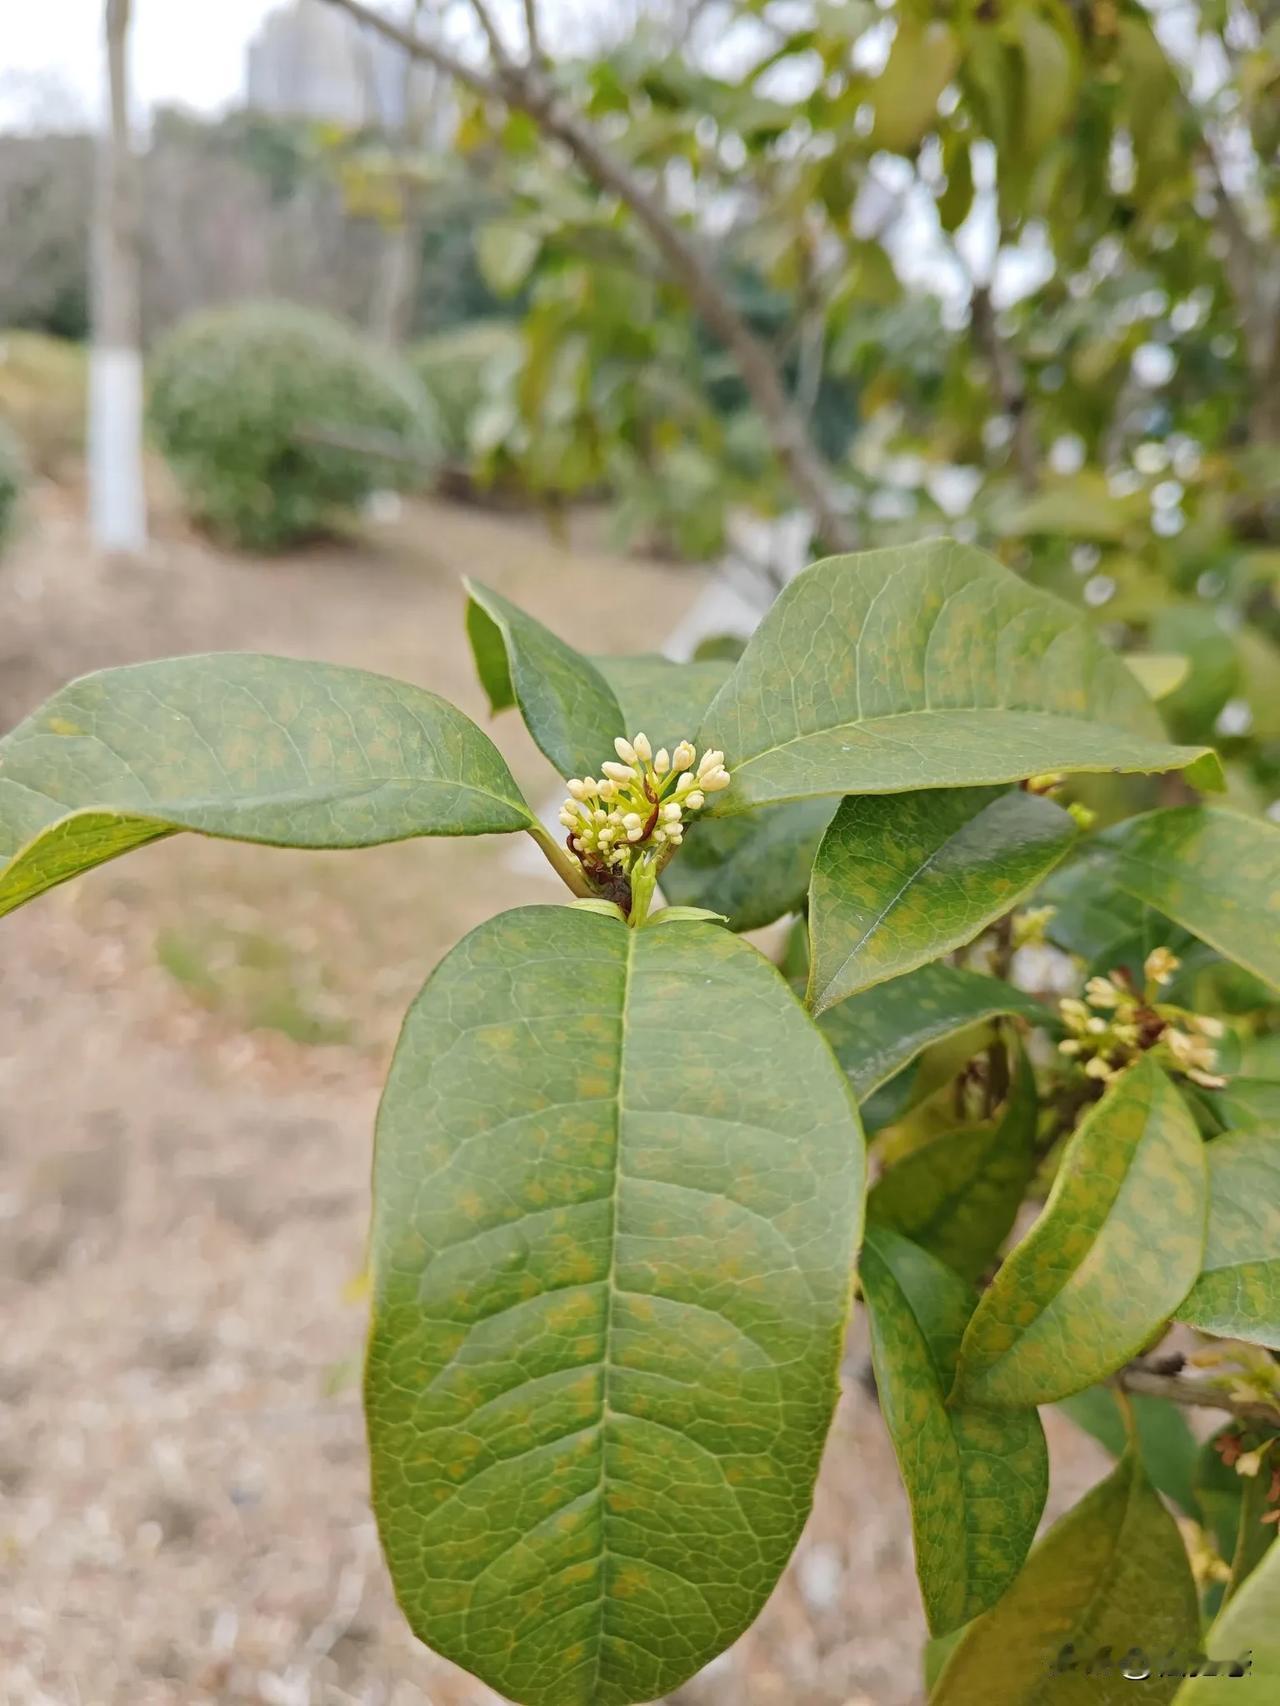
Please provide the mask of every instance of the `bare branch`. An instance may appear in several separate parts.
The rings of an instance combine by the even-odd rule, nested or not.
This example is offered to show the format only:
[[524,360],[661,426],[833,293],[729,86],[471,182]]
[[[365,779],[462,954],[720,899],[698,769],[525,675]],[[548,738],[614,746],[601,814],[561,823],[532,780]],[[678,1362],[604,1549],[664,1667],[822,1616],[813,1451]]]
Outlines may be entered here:
[[974,284],[971,297],[971,321],[975,337],[991,371],[993,386],[1000,408],[1011,419],[1013,429],[1012,450],[1020,484],[1029,491],[1037,487],[1039,476],[1039,459],[1021,366],[1016,356],[1000,333],[989,286]]
[[537,0],[524,0],[524,13],[529,60],[531,64],[537,65],[543,63],[544,59],[537,8]]
[[469,4],[487,40],[495,65],[500,68],[504,68],[513,63],[495,20],[489,10],[485,0],[469,0]]
[[544,136],[561,143],[596,186],[628,206],[705,322],[735,358],[742,377],[768,431],[774,451],[813,518],[815,531],[830,550],[856,549],[858,534],[843,504],[837,481],[787,394],[770,349],[752,329],[725,290],[697,240],[677,222],[657,192],[613,152],[586,120],[568,108],[536,67],[519,67],[507,59],[494,78],[484,75],[435,42],[400,29],[359,0],[326,0],[393,40],[414,56],[428,60],[479,92],[533,117]]

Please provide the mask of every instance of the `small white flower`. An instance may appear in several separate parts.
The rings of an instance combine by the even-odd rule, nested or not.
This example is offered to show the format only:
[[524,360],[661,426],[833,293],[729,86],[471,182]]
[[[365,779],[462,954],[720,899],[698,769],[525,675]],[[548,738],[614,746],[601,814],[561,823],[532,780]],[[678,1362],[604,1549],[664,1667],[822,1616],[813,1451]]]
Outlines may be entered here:
[[605,776],[619,784],[624,784],[637,779],[637,772],[631,765],[607,761],[601,766]]
[[699,777],[704,777],[709,773],[718,769],[723,764],[724,752],[715,750],[709,750],[702,755],[697,768]]
[[693,774],[686,770],[677,779],[676,790],[677,794],[681,793],[693,788],[696,780]]
[[701,809],[705,803],[705,797],[703,793],[697,790],[690,792],[684,802],[685,806],[694,811]]
[[576,800],[580,801],[584,799],[588,791],[588,785],[584,780],[575,778],[567,781],[567,788],[570,795]]
[[638,842],[643,836],[643,825],[637,825],[636,827],[627,829],[627,838],[629,842]]
[[1197,1015],[1193,1021],[1196,1029],[1206,1036],[1215,1039],[1220,1039],[1225,1036],[1225,1025],[1220,1019],[1207,1015]]
[[621,820],[623,825],[627,830],[638,829],[642,827],[644,821],[638,813],[631,812],[624,815]]
[[645,733],[638,733],[632,742],[633,754],[628,758],[628,762],[634,763],[637,759],[646,764],[652,760],[653,755],[651,745]]
[[666,749],[659,749],[653,761],[654,770],[657,776],[662,777],[668,774],[671,769],[671,759]]
[[633,765],[637,762],[637,753],[632,744],[622,737],[617,737],[614,742],[614,747],[618,757],[626,764]]
[[696,749],[686,740],[682,740],[673,751],[671,762],[673,768],[677,771],[686,770],[694,761],[696,754]]
[[729,773],[722,767],[718,767],[701,775],[701,784],[703,789],[707,791],[719,791],[729,786],[731,781]]
[[1167,947],[1157,947],[1145,958],[1144,971],[1147,979],[1162,986],[1170,982],[1182,963]]
[[1085,987],[1086,997],[1092,1005],[1102,1008],[1115,1008],[1123,998],[1123,993],[1108,977],[1094,976],[1089,979]]
[[663,821],[668,823],[681,821],[682,809],[679,803],[671,801],[663,805],[661,809],[661,816]]

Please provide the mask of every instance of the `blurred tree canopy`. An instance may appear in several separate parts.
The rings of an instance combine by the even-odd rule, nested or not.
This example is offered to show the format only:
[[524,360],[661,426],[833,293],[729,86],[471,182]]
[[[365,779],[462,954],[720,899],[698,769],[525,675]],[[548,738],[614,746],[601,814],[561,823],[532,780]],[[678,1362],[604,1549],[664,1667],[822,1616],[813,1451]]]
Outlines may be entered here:
[[489,61],[464,60],[457,134],[459,162],[500,206],[477,233],[476,252],[489,288],[523,302],[523,363],[474,423],[476,452],[517,459],[535,489],[615,492],[626,527],[700,555],[717,549],[735,508],[781,509],[797,502],[794,472],[736,348],[683,277],[642,197],[697,251],[772,363],[786,400],[842,509],[839,543],[883,544],[946,530],[987,544],[1033,579],[1085,604],[1116,643],[1179,656],[1193,667],[1165,703],[1180,739],[1217,739],[1235,758],[1239,803],[1260,807],[1280,789],[1279,615],[1280,541],[1280,5],[1229,0],[955,0],[951,5],[820,0],[713,0],[636,23],[596,55],[549,59],[471,0],[489,38]]

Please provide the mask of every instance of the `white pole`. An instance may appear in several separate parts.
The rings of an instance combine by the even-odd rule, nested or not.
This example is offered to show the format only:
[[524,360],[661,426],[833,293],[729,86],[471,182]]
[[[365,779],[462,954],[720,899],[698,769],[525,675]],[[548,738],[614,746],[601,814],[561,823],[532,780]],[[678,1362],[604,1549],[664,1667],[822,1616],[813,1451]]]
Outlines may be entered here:
[[148,543],[142,448],[142,381],[138,195],[130,129],[127,52],[131,0],[106,0],[107,109],[100,145],[94,233],[93,345],[91,354],[88,422],[90,518],[94,543],[111,553],[140,553]]

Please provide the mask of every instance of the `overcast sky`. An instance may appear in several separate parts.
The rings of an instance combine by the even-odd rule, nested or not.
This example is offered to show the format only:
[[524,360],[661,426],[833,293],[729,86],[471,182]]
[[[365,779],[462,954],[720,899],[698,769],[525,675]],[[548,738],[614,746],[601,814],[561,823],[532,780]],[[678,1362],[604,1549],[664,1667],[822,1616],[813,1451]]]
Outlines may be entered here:
[[[176,102],[207,110],[232,100],[242,84],[244,48],[257,26],[279,0],[134,0],[133,75],[140,106]],[[37,90],[47,79],[50,92],[61,88],[84,110],[95,110],[100,74],[102,0],[0,0],[0,123],[15,116],[30,117]]]

